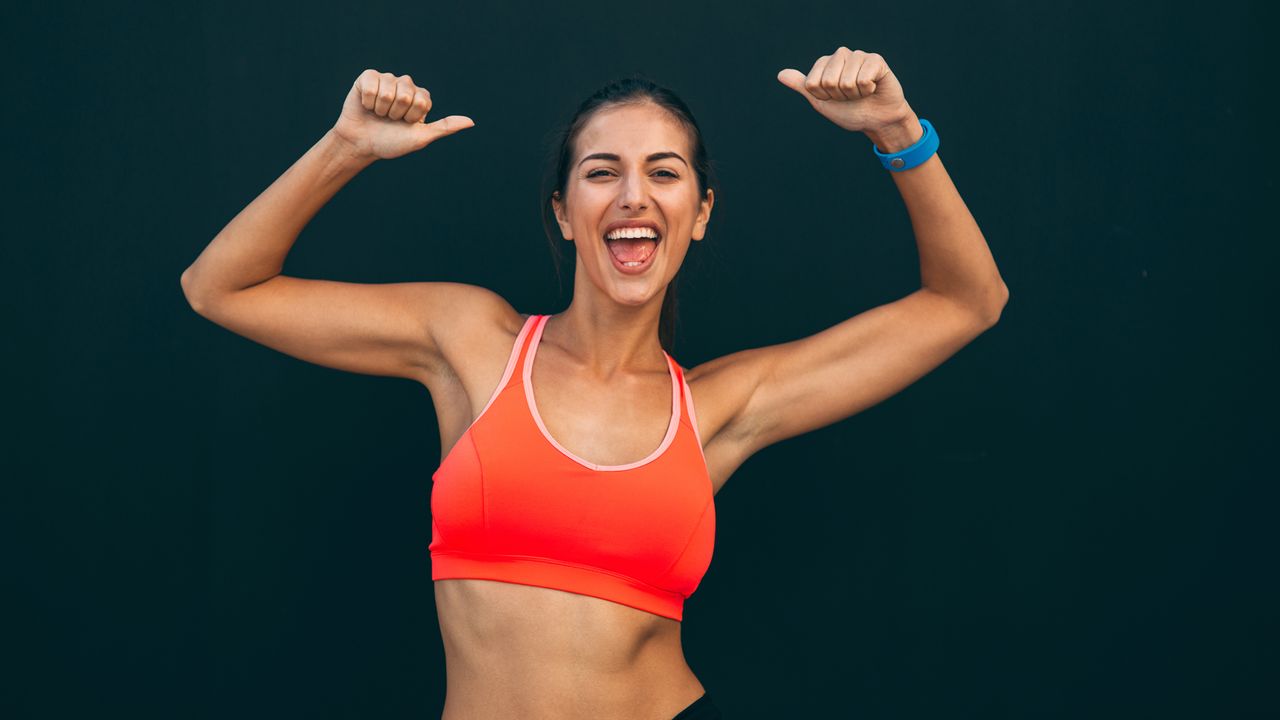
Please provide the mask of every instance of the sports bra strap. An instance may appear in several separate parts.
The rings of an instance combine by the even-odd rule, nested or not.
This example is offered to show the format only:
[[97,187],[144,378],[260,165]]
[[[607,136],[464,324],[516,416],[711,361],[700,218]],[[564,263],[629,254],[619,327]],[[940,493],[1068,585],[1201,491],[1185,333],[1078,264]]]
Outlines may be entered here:
[[510,352],[501,380],[493,391],[485,405],[473,423],[478,422],[479,418],[485,415],[500,395],[514,382],[518,381],[518,369],[524,354],[524,349],[528,347],[528,338],[532,335],[531,330],[537,316],[529,316],[518,334]]

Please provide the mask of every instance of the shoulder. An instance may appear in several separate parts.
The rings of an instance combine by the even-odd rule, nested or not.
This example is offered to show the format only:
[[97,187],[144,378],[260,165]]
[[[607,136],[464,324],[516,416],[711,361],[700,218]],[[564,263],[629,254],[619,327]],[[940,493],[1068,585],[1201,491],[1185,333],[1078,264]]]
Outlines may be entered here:
[[769,355],[764,348],[751,348],[712,359],[687,370],[684,375],[695,405],[703,443],[709,445],[714,442],[734,444],[745,443],[752,433],[752,428],[746,426],[748,417],[744,411],[749,405],[754,393],[769,372]]
[[438,350],[439,363],[430,374],[457,377],[459,369],[479,358],[492,356],[495,348],[506,346],[507,351],[523,326],[527,316],[521,314],[501,295],[484,287],[462,283],[440,283],[439,291],[448,294],[447,302],[442,305],[438,316],[432,319],[429,325],[432,342]]

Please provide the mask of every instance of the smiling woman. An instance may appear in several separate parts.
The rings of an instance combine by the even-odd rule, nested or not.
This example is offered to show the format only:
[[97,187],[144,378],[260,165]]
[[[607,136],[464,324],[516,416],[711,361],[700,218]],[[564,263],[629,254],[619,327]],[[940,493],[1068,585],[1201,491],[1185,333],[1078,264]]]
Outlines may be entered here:
[[[516,717],[719,718],[721,713],[684,658],[680,633],[684,602],[696,590],[711,561],[715,535],[714,485],[708,473],[693,397],[682,368],[667,351],[674,327],[674,280],[692,242],[703,239],[714,200],[708,161],[691,115],[672,93],[634,76],[604,87],[585,102],[560,135],[544,206],[548,239],[575,247],[573,299],[561,314],[522,316],[500,376],[481,384],[486,399],[447,457],[434,477],[432,563],[442,633],[451,658],[446,714],[456,708],[457,717]],[[556,696],[573,698],[573,704],[556,704]]]
[[227,328],[304,360],[349,371],[414,379],[429,389],[439,422],[442,461],[432,477],[432,575],[447,669],[444,720],[541,717],[633,720],[719,718],[719,710],[684,658],[681,636],[684,607],[711,564],[715,538],[715,495],[744,460],[772,443],[842,420],[898,392],[995,324],[1008,295],[984,239],[936,155],[937,135],[924,133],[882,57],[842,47],[817,61],[808,76],[787,68],[777,78],[842,128],[864,132],[893,173],[915,229],[924,286],[894,302],[863,312],[813,336],[715,358],[686,371],[673,357],[676,279],[691,245],[706,237],[715,197],[707,153],[696,121],[675,94],[637,75],[608,85],[585,100],[559,135],[543,190],[544,225],[553,247],[565,240],[575,247],[573,299],[560,314],[519,313],[496,292],[457,282],[415,282],[371,285],[285,277],[279,271],[300,230],[341,186],[374,161],[402,156],[475,124],[459,114],[425,124],[431,95],[405,77],[367,70],[355,81],[334,128],[224,228],[182,276],[182,288],[196,312]]

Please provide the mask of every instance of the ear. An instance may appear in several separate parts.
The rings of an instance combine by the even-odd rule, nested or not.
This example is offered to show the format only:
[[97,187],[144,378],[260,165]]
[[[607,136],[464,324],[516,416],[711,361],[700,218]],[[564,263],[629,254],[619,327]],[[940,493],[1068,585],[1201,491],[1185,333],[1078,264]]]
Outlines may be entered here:
[[714,203],[714,190],[708,187],[705,199],[701,201],[699,213],[695,219],[691,238],[695,241],[700,241],[704,237]]
[[568,241],[573,241],[573,235],[571,226],[567,219],[563,202],[561,201],[559,191],[554,191],[552,200],[551,201],[554,213],[560,228],[563,238]]

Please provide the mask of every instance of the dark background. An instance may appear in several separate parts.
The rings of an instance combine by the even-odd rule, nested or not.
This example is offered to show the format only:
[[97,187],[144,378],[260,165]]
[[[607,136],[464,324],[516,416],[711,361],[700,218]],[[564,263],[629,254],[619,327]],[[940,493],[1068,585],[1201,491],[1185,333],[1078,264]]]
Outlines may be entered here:
[[746,462],[717,497],[718,541],[711,569],[686,607],[683,643],[691,667],[730,717],[1007,718],[1276,716],[1277,590],[1273,437],[1275,321],[1274,139],[1261,111],[1264,88],[1275,91],[1262,39],[1274,35],[1272,13],[1234,1],[1178,10],[1159,4],[842,2],[638,4],[312,3],[289,6],[258,2],[155,7],[25,5],[6,19],[8,156],[4,254],[8,317],[4,609],[7,717],[262,718],[438,718],[446,680],[430,575],[430,476],[441,459],[433,406],[421,385],[311,366],[237,336],[196,315],[183,300],[178,277],[219,230],[331,128],[349,86],[364,67],[410,75],[433,94],[433,115],[468,114],[478,126],[360,174],[305,228],[284,269],[289,275],[363,282],[461,280],[498,290],[522,313],[564,308],[540,222],[537,189],[548,135],[586,95],[609,79],[637,69],[676,90],[695,111],[721,179],[709,237],[689,253],[675,356],[687,368],[731,351],[800,338],[919,288],[916,248],[902,201],[863,136],[839,130],[774,77],[842,46],[884,54],[917,114],[936,123],[945,165],[983,230],[1012,295],[999,324],[906,391],[848,420],[768,448]]

